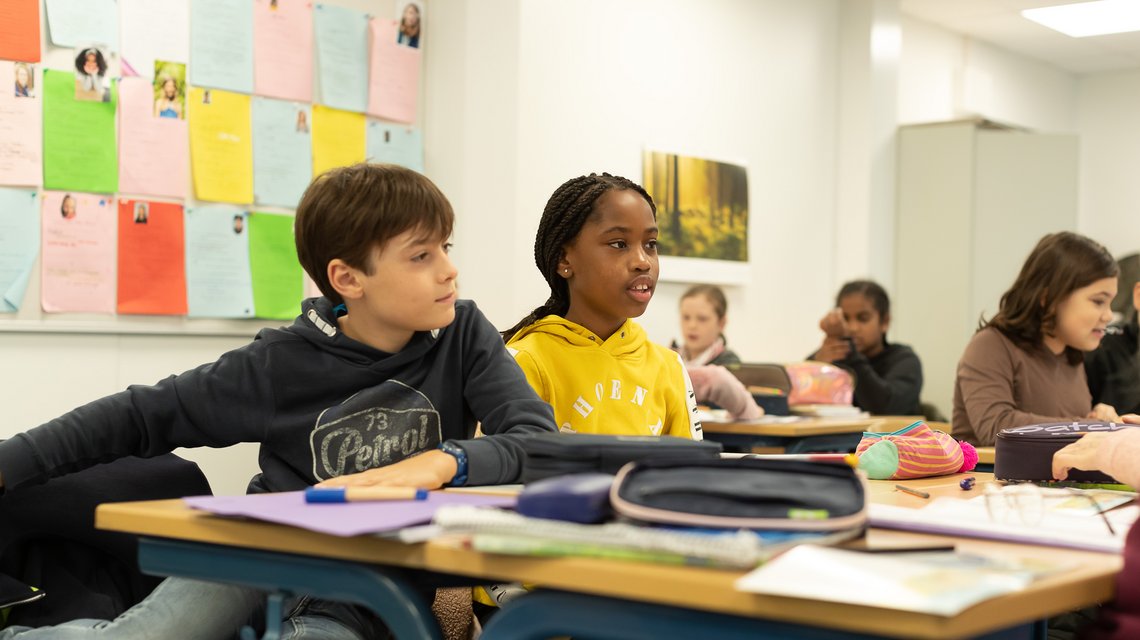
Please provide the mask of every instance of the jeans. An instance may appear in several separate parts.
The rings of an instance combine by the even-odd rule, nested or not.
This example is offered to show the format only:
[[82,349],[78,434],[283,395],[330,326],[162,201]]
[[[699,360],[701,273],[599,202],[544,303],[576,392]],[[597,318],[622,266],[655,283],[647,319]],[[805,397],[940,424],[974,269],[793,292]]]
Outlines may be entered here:
[[[113,620],[80,619],[54,626],[35,628],[14,626],[0,629],[0,640],[152,640],[156,638],[168,638],[182,640],[229,640],[236,638],[241,627],[250,622],[253,614],[264,611],[265,593],[257,589],[174,577],[164,580],[148,597]],[[343,605],[303,598],[292,607],[292,615],[283,623],[282,640],[364,640],[364,636],[336,619]]]

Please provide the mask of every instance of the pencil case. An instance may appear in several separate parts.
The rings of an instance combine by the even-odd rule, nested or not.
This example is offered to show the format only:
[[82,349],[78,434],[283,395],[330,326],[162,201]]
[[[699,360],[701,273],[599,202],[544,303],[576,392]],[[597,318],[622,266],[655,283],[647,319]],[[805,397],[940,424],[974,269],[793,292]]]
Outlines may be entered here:
[[749,458],[719,459],[713,460],[695,460],[681,463],[657,460],[644,460],[626,465],[619,472],[610,491],[610,503],[615,513],[641,522],[694,527],[827,532],[864,529],[867,524],[867,493],[861,476],[847,464]]
[[522,483],[529,483],[546,478],[576,473],[595,472],[614,474],[628,462],[651,458],[673,460],[716,459],[724,448],[720,443],[693,440],[672,436],[622,436],[595,434],[549,433],[530,436],[522,439],[522,446],[526,454],[522,476]]
[[518,496],[515,510],[524,516],[589,524],[605,521],[612,515],[609,503],[609,492],[615,477],[611,474],[592,472],[547,478],[527,485]]
[[[1054,452],[1076,441],[1086,433],[1097,432],[1107,432],[1137,427],[1130,425],[1096,421],[1072,421],[1036,424],[1000,430],[995,439],[994,478],[1005,481],[1053,481],[1052,462]],[[1068,474],[1067,481],[1083,483],[1099,483],[1114,484],[1118,482],[1103,472],[1072,469]]]

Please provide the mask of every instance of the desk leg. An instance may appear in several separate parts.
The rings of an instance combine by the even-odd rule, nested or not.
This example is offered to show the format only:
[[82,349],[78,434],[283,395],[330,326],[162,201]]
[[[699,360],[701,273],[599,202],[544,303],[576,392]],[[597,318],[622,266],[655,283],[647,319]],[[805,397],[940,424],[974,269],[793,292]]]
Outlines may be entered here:
[[[636,640],[683,639],[715,637],[719,640],[754,640],[759,637],[768,640],[882,640],[883,637],[794,624],[579,594],[545,590],[540,590],[513,600],[492,617],[481,636],[482,640],[537,640],[568,635],[578,639],[603,640]],[[1035,640],[1038,624],[1029,623],[983,636],[977,640]]]
[[400,577],[379,567],[341,561],[212,545],[179,542],[170,540],[139,537],[139,565],[145,572],[158,575],[168,575],[241,585],[273,592],[281,590],[365,606],[381,618],[397,638],[404,640],[441,640],[441,632],[430,608],[411,585]]

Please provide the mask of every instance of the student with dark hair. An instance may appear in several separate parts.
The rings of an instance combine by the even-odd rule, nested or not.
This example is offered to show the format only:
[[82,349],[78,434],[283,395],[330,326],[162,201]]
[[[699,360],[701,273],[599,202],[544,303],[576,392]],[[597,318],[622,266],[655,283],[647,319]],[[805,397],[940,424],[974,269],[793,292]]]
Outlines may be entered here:
[[1122,322],[1111,326],[1097,349],[1086,354],[1085,364],[1089,388],[1094,404],[1102,403],[1113,407],[1120,413],[1140,413],[1140,325],[1137,320],[1140,315],[1140,255],[1133,254],[1117,262],[1121,270],[1119,284],[1118,299],[1122,297],[1128,299]]
[[81,100],[110,102],[110,91],[105,82],[108,65],[101,50],[95,46],[81,50],[75,59],[76,79],[76,99]]
[[535,241],[535,263],[550,287],[550,298],[503,335],[531,384],[542,398],[553,406],[556,423],[565,431],[630,435],[672,435],[701,440],[702,434],[691,387],[679,355],[649,341],[643,329],[631,319],[643,315],[657,285],[658,270],[656,209],[651,197],[641,186],[625,178],[603,173],[572,178],[556,189],[543,211]]
[[[297,491],[312,485],[383,485],[425,488],[517,482],[524,454],[520,436],[555,431],[550,407],[537,397],[503,346],[500,335],[472,302],[456,299],[457,272],[448,255],[453,213],[450,203],[433,183],[419,173],[395,165],[359,165],[334,169],[316,178],[303,195],[296,212],[295,241],[300,263],[324,295],[302,302],[301,313],[291,327],[262,330],[252,343],[225,354],[215,362],[147,386],[140,385],[82,406],[48,423],[0,443],[0,486],[11,493],[42,480],[128,455],[151,457],[179,447],[222,447],[241,442],[260,442],[260,473],[249,482],[250,493]],[[264,596],[254,589],[170,577],[145,600],[113,621],[80,620],[55,627],[1,629],[0,636],[60,640],[175,638],[194,640],[228,640]],[[388,638],[388,629],[369,611],[356,606],[303,598],[289,607],[283,638]],[[486,436],[474,438],[477,421]]]
[[825,334],[820,348],[808,359],[837,364],[851,371],[855,379],[853,404],[873,414],[886,415],[921,415],[920,398],[923,382],[920,359],[909,346],[888,342],[886,337],[890,324],[890,300],[884,288],[871,280],[854,280],[843,285],[836,297],[836,306],[821,319],[819,325]]
[[988,321],[982,322],[966,348],[958,364],[953,403],[952,436],[978,446],[993,446],[998,430],[1031,424],[1089,418],[1104,420],[1119,419],[1114,408],[1104,404],[1093,405],[1083,365],[1083,353],[1097,348],[1112,317],[1110,304],[1117,291],[1117,265],[1105,248],[1091,239],[1071,232],[1060,232],[1044,236],[1029,255],[1014,283],[1001,297],[998,312]]

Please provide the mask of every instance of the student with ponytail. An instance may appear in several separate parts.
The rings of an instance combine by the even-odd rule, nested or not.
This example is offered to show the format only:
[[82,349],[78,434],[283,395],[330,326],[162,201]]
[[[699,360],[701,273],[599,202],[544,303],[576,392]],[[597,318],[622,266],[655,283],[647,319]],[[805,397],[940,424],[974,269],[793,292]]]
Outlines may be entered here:
[[679,356],[667,348],[650,342],[642,328],[631,319],[643,315],[657,285],[658,270],[656,209],[651,197],[641,186],[625,178],[603,173],[573,178],[557,188],[544,209],[535,241],[535,263],[551,289],[547,301],[502,335],[538,395],[553,406],[556,422],[563,431],[633,435],[670,435],[702,439],[692,387]]

